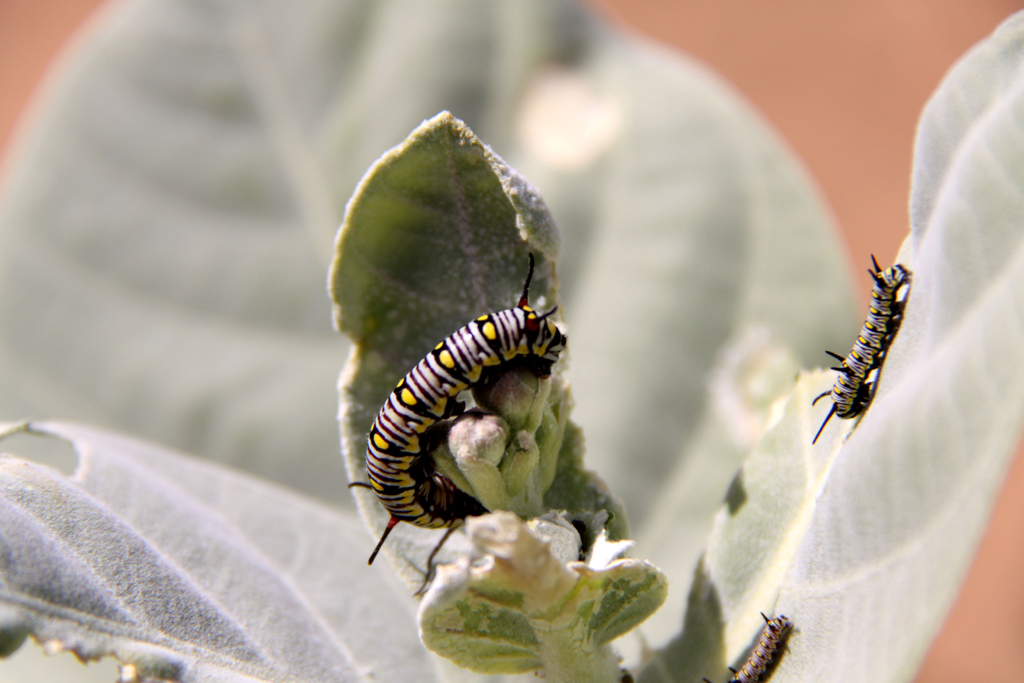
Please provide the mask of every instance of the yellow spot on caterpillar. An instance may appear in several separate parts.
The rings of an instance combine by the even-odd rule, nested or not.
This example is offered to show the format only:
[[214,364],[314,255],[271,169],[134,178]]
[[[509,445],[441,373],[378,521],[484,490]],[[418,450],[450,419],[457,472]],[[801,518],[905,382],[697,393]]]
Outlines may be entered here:
[[531,314],[528,318],[532,318],[536,317],[533,313],[533,309],[528,305],[523,305],[521,309]]
[[481,322],[485,321],[489,319],[489,314],[485,314],[477,318],[476,321]]
[[455,363],[453,358],[451,354],[448,350],[443,350],[439,355],[439,359],[442,365],[450,369],[455,367]]
[[400,397],[403,403],[409,406],[415,406],[417,401],[414,395],[408,388],[404,388],[400,393]]
[[375,432],[373,435],[373,441],[375,446],[380,450],[386,450],[389,445],[388,443],[380,434]]
[[505,360],[508,361],[515,357],[517,354],[517,349],[509,349],[502,352]]
[[485,357],[483,361],[483,366],[494,366],[498,365],[502,362],[499,356],[495,355],[490,355]]
[[442,348],[444,344],[443,340],[442,342],[441,342],[435,346],[435,350],[438,350]]
[[520,344],[516,352],[521,355],[525,355],[529,353],[527,345],[524,340],[524,342]]
[[488,340],[495,340],[497,336],[496,329],[492,322],[486,322],[482,327],[483,333]]
[[406,450],[411,453],[418,453],[420,450],[419,440],[417,436],[408,437]]
[[443,414],[447,404],[447,397],[441,397],[441,399],[433,406],[432,411],[434,414],[439,416]]
[[478,381],[481,375],[483,367],[482,365],[477,365],[470,370],[467,374],[467,378],[469,379],[472,384]]

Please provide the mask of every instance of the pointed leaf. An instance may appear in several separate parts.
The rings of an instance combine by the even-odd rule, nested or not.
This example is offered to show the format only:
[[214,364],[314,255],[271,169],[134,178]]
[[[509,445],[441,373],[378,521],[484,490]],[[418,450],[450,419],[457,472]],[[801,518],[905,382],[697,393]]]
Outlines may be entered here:
[[[539,311],[556,302],[553,254],[542,251],[558,244],[557,230],[537,193],[463,124],[445,111],[420,125],[403,143],[383,156],[367,173],[348,206],[330,275],[338,327],[357,343],[341,383],[341,419],[344,453],[352,482],[366,481],[366,437],[374,417],[397,382],[445,337],[481,314],[511,307],[519,301],[531,253],[537,263],[530,289],[530,303]],[[434,536],[400,525],[385,550],[411,584],[421,584],[424,568],[417,567],[438,543]],[[538,467],[538,471],[555,473],[569,404],[563,387],[542,396],[554,409],[553,439],[542,439],[546,452],[538,462],[554,462],[556,467]],[[390,516],[368,488],[358,500],[364,519],[381,533]],[[462,450],[454,444],[462,433],[453,428],[449,443],[454,454]],[[549,381],[560,384],[557,372]],[[408,457],[431,457],[427,452]],[[532,430],[545,425],[538,419]],[[548,486],[552,476],[542,476]],[[500,434],[512,440],[506,429]]]

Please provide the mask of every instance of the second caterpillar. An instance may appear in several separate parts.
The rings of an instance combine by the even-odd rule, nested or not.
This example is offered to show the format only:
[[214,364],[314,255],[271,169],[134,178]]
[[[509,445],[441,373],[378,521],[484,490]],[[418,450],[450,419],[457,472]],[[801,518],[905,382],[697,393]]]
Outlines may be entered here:
[[911,283],[911,272],[899,263],[883,270],[872,255],[873,270],[868,271],[874,280],[868,316],[850,354],[844,358],[830,351],[825,352],[841,362],[841,366],[831,368],[840,373],[831,391],[824,392],[814,399],[812,406],[827,395],[834,403],[811,443],[815,443],[826,425],[833,415],[847,420],[856,417],[866,410],[873,398],[877,383],[877,378],[892,343],[902,322],[904,310]]
[[[762,613],[761,615],[766,624],[758,641],[748,659],[738,671],[730,667],[733,676],[729,683],[758,683],[766,673],[770,671],[777,662],[777,658],[780,650],[793,627],[793,622],[783,615],[770,619]],[[704,683],[713,683],[707,679],[703,678]]]

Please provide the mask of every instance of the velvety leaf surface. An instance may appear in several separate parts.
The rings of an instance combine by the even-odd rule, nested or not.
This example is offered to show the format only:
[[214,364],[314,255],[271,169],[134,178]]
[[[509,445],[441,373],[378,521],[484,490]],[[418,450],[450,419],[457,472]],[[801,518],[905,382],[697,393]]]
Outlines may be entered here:
[[[541,311],[553,305],[554,267],[547,262],[557,255],[558,233],[547,210],[538,211],[529,224],[517,225],[521,220],[504,189],[514,186],[516,194],[537,193],[461,123],[446,111],[424,123],[370,168],[349,204],[349,210],[337,240],[336,256],[329,278],[338,329],[385,358],[396,381],[443,338],[479,314],[516,305],[527,277],[529,253],[534,253],[536,268],[530,291],[531,305]],[[530,203],[543,205],[538,196]]]
[[654,567],[637,559],[620,557],[630,548],[631,542],[608,542],[603,532],[594,544],[588,562],[578,561],[580,537],[567,521],[554,516],[532,520],[528,525],[508,511],[467,519],[466,531],[473,552],[439,568],[437,577],[425,594],[418,614],[423,645],[465,668],[482,672],[528,672],[562,682],[618,683],[621,678],[618,656],[605,645],[646,619],[663,602],[667,592],[666,577]]
[[815,680],[894,683],[912,680],[963,581],[1020,438],[1024,401],[1024,192],[1024,57],[1018,48],[1024,36],[1024,15],[1015,15],[952,70],[925,109],[917,141],[913,230],[898,259],[914,272],[905,321],[889,353],[875,399],[847,441],[850,422],[833,420],[814,448],[809,442],[828,409],[826,400],[811,408],[811,397],[829,388],[828,378],[808,376],[799,383],[778,423],[767,433],[734,481],[691,594],[683,633],[646,668],[642,681],[689,681],[741,660],[763,625],[757,611],[788,615],[797,625],[772,682]]
[[24,628],[34,637],[87,658],[113,655],[143,676],[187,681],[224,680],[312,681],[424,680],[428,663],[417,638],[411,604],[387,573],[367,567],[363,559],[370,546],[362,526],[351,517],[303,500],[284,490],[154,446],[109,433],[69,424],[39,423],[30,430],[69,440],[81,457],[74,477],[9,455],[0,459],[0,558],[0,608],[9,618],[0,619],[4,637]]

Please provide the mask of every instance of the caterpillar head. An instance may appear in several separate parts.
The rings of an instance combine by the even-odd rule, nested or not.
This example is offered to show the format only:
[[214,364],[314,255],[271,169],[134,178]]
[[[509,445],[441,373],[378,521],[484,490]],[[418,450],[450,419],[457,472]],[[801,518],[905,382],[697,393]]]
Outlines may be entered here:
[[547,362],[548,369],[557,361],[567,342],[567,337],[560,331],[551,318],[557,310],[557,306],[540,316],[530,310],[526,320],[527,338],[532,354]]
[[529,289],[534,270],[534,258],[532,253],[529,253],[529,271],[520,300],[517,307],[523,310],[527,314],[523,323],[531,356],[534,360],[539,376],[546,376],[550,374],[551,366],[555,363],[566,346],[567,338],[557,327],[552,318],[558,307],[554,307],[545,313],[539,315],[528,305]]

